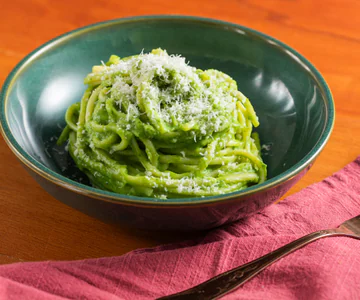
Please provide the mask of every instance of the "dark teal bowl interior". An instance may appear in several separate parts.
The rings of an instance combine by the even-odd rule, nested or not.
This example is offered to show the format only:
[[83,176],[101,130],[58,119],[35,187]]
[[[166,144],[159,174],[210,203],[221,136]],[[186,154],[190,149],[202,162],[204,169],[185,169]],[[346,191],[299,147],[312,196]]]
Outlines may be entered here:
[[1,121],[6,137],[21,157],[43,171],[51,174],[61,181],[69,179],[88,185],[87,178],[77,170],[64,148],[55,145],[58,136],[65,125],[64,116],[66,109],[71,103],[79,101],[85,89],[83,79],[93,66],[107,60],[112,53],[123,57],[160,47],[173,54],[181,54],[189,60],[191,65],[204,69],[213,68],[223,71],[231,76],[237,81],[239,89],[250,99],[259,117],[261,125],[257,128],[263,145],[263,158],[268,167],[268,180],[263,186],[289,178],[306,167],[315,157],[327,141],[333,124],[334,110],[330,92],[319,73],[307,60],[290,48],[267,36],[240,26],[222,22],[188,17],[142,17],[115,21],[90,26],[65,35],[50,42],[28,56],[12,73],[3,87],[1,107]]

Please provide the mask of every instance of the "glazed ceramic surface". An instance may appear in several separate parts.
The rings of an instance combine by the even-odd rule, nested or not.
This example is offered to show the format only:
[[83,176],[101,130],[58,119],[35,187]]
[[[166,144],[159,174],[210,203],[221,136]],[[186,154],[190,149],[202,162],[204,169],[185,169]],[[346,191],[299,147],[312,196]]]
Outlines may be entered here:
[[[334,123],[334,106],[331,94],[324,80],[315,68],[302,56],[277,40],[255,31],[238,25],[201,18],[177,16],[150,16],[116,20],[93,25],[73,31],[51,41],[33,52],[22,61],[9,76],[3,87],[1,97],[1,127],[4,138],[25,167],[44,188],[57,199],[79,210],[105,221],[126,223],[132,226],[159,229],[178,229],[187,230],[211,228],[252,214],[277,200],[307,171],[328,140]],[[70,157],[63,147],[56,146],[56,141],[65,125],[64,114],[69,104],[79,101],[85,89],[83,79],[91,70],[92,66],[107,60],[112,53],[123,57],[149,51],[159,47],[165,49],[171,54],[180,54],[186,57],[194,67],[204,69],[215,68],[228,74],[236,80],[239,88],[251,101],[258,115],[261,125],[256,129],[263,145],[263,158],[268,167],[268,180],[260,185],[254,186],[243,191],[213,197],[160,200],[152,198],[139,198],[102,191],[91,187],[86,177],[74,165]]]

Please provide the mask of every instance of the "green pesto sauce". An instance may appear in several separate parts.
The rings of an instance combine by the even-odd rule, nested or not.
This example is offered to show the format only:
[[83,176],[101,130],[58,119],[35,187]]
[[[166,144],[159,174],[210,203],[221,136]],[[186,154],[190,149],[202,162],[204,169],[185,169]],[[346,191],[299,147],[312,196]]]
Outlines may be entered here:
[[266,178],[266,167],[260,156],[260,144],[257,134],[252,134],[252,128],[259,125],[258,119],[250,102],[238,89],[235,81],[229,76],[219,71],[211,69],[205,71],[189,66],[183,57],[176,55],[168,55],[165,50],[157,49],[148,54],[141,54],[121,59],[113,54],[107,63],[93,67],[93,71],[83,80],[88,87],[81,101],[70,106],[65,117],[67,125],[59,139],[58,144],[69,139],[69,152],[79,168],[87,174],[94,186],[119,193],[133,195],[155,197],[159,198],[205,196],[220,194],[243,189],[254,184],[263,182]]

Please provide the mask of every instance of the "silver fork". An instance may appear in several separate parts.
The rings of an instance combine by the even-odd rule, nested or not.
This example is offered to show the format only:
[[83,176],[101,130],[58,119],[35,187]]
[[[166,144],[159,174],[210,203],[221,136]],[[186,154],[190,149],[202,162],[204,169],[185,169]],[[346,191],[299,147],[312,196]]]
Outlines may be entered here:
[[294,241],[255,260],[218,275],[200,284],[182,292],[159,298],[158,299],[165,300],[169,299],[174,300],[180,300],[184,299],[188,300],[195,299],[208,300],[213,299],[217,299],[235,289],[255,276],[267,267],[281,258],[310,243],[324,237],[339,236],[345,236],[353,238],[360,239],[360,215],[355,217],[344,222],[338,227],[334,229],[322,230],[311,233]]

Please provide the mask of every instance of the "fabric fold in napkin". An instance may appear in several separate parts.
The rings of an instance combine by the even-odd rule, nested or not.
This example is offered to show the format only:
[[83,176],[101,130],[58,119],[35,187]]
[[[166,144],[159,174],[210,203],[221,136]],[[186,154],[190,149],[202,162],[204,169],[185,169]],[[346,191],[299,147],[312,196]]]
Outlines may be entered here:
[[[119,257],[92,259],[80,261],[21,263],[0,266],[0,299],[153,299],[189,288],[223,272],[257,258],[301,236],[317,230],[336,227],[345,220],[360,214],[360,156],[356,160],[332,176],[301,191],[249,218],[211,231],[203,239],[148,249],[140,249]],[[265,270],[246,284],[227,295],[224,299],[360,299],[360,240],[343,237],[330,237],[315,242],[282,259]]]

